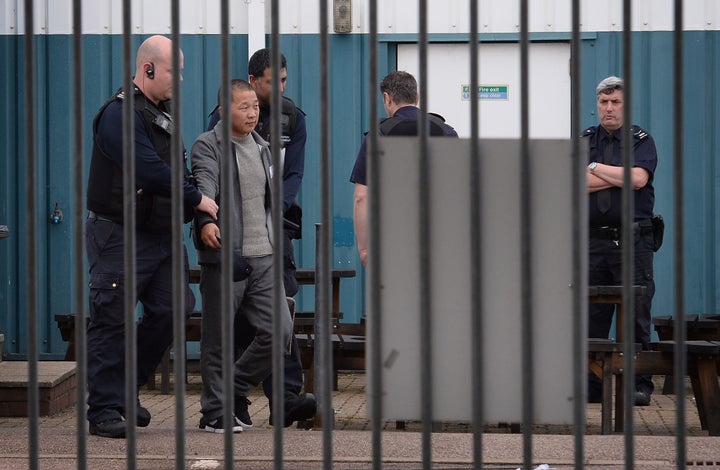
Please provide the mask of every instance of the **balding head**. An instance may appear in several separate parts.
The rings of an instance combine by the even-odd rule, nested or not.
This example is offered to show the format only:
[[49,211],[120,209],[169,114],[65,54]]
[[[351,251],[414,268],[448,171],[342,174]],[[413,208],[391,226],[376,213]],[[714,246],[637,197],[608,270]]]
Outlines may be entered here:
[[[150,99],[155,103],[172,98],[172,41],[167,37],[160,35],[155,35],[146,39],[138,49],[136,57],[136,71],[134,81],[135,85]],[[182,73],[183,61],[183,54],[180,50],[180,69],[177,73]]]
[[143,64],[147,62],[155,62],[161,60],[166,57],[171,59],[172,49],[172,41],[164,36],[156,35],[145,39],[138,49],[137,56],[135,59],[135,66],[138,73],[142,70]]

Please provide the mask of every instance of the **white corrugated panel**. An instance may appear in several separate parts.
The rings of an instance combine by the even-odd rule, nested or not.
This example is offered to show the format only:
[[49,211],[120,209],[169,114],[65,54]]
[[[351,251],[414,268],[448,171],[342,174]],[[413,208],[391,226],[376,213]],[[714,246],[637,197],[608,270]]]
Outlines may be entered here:
[[[435,34],[469,33],[469,0],[429,0],[428,31]],[[378,0],[378,28],[380,33],[416,34],[418,30],[418,0]],[[571,0],[531,0],[529,4],[530,32],[567,32],[571,30]],[[220,0],[181,0],[181,32],[187,34],[220,34]],[[120,34],[122,30],[122,0],[85,0],[83,4],[83,29],[85,34]],[[280,0],[280,28],[282,34],[317,34],[319,27],[319,2],[315,0]],[[481,33],[515,33],[519,31],[519,1],[509,0],[479,0],[479,29]],[[622,31],[622,0],[581,0],[581,22],[583,31]],[[35,0],[35,27],[36,34],[72,34],[72,0]],[[634,0],[632,29],[636,31],[654,31],[673,30],[674,0]],[[170,33],[170,1],[132,0],[133,34]],[[685,0],[685,30],[718,30],[720,25],[720,8],[718,0]],[[0,35],[24,34],[24,2],[20,0],[0,0]],[[269,0],[234,0],[230,2],[231,14],[231,33],[248,34],[248,9],[250,4],[261,4],[267,13],[265,27],[270,31]],[[351,0],[353,33],[368,33],[369,0]],[[330,33],[332,29],[333,1],[329,1]]]
[[[181,32],[185,34],[220,34],[220,0],[180,0],[180,20]],[[84,0],[82,6],[83,20],[83,34],[121,34],[123,26],[122,0]],[[171,1],[157,1],[131,0],[132,32],[136,34],[169,34],[171,30]],[[35,21],[34,26],[36,34],[71,34],[73,0],[35,0]],[[22,0],[0,0],[0,34],[24,34],[24,6]],[[238,34],[248,34],[248,8],[250,2],[266,4],[261,0],[230,1],[231,33]]]
[[18,18],[15,1],[3,0],[0,3],[0,34],[7,35],[12,35],[17,33],[17,22]]

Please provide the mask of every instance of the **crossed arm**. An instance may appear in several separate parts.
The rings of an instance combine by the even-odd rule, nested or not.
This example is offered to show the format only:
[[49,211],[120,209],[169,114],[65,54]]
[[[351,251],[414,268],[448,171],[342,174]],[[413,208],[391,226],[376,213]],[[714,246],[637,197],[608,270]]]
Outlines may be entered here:
[[[588,192],[590,193],[614,187],[623,187],[623,176],[624,168],[615,166],[598,163],[593,172],[587,171],[587,182]],[[649,174],[646,169],[634,166],[631,170],[631,182],[634,191],[642,188],[648,183],[649,178]]]

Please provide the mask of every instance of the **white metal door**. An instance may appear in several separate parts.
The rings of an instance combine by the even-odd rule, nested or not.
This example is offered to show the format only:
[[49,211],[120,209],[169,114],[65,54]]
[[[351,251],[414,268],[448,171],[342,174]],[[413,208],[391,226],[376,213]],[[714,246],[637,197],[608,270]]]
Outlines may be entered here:
[[[569,71],[570,43],[532,43],[529,48],[530,138],[570,138],[571,123],[570,109],[571,87]],[[486,138],[520,138],[520,48],[518,43],[482,43],[479,48],[481,99],[480,108],[480,136]],[[441,114],[457,131],[461,137],[470,137],[470,110],[469,89],[470,77],[469,44],[443,44],[428,45],[428,60],[429,102],[427,107],[420,105],[429,111]],[[412,73],[419,81],[418,62],[418,44],[403,44],[398,47],[398,69]]]

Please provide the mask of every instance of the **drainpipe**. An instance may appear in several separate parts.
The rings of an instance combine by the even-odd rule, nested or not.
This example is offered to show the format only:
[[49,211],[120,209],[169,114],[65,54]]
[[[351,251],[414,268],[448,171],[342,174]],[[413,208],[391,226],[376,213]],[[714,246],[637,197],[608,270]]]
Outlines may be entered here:
[[248,13],[247,17],[248,25],[248,58],[251,57],[254,52],[265,47],[266,47],[265,37],[266,29],[265,0],[244,0],[248,8]]

